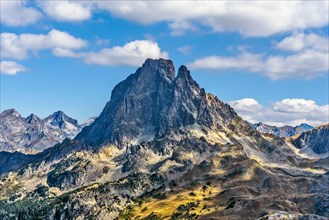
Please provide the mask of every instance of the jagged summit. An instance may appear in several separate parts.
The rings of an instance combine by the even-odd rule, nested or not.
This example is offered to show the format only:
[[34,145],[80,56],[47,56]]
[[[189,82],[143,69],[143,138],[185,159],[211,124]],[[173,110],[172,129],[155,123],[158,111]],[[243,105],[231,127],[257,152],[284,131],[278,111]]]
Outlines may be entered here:
[[185,66],[181,66],[175,78],[175,68],[171,60],[159,59],[155,60],[151,59],[147,59],[143,65],[133,74],[127,77],[127,79],[121,82],[113,89],[110,100],[106,105],[102,113],[95,121],[92,125],[84,129],[75,139],[82,140],[89,145],[100,145],[112,143],[122,147],[141,135],[147,133],[157,138],[162,136],[173,130],[189,125],[196,124],[219,130],[224,122],[231,120],[237,116],[233,109],[220,101],[212,95],[206,93],[192,78],[190,72]]
[[174,80],[175,76],[175,68],[173,63],[171,60],[161,59],[156,60],[148,58],[144,63],[141,68],[137,69],[137,73],[139,69],[141,72],[140,71],[141,78],[149,77],[153,78],[154,77],[158,78],[158,77],[172,81]]
[[37,116],[34,114],[29,115],[26,119],[27,123],[32,124],[41,123],[42,120]]
[[310,130],[314,128],[314,127],[306,123],[303,123],[298,126],[298,127],[305,130]]
[[65,127],[65,122],[72,124],[76,126],[79,126],[78,121],[69,117],[62,111],[57,111],[55,112],[44,119],[43,121],[50,124],[50,125],[55,126],[59,128],[63,128],[64,125]]

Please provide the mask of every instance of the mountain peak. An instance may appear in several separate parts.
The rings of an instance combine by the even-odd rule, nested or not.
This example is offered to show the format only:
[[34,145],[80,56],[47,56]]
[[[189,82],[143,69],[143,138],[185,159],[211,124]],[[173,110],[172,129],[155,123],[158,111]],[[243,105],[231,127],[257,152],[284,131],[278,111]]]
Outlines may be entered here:
[[178,74],[188,74],[189,72],[189,71],[185,65],[182,65],[179,67]]
[[29,115],[26,119],[27,123],[31,123],[29,124],[41,122],[41,119],[39,117],[32,113],[32,114]]
[[55,112],[44,119],[44,121],[54,126],[61,128],[63,128],[64,123],[67,122],[72,124],[76,126],[80,126],[79,125],[77,121],[78,120],[73,119],[68,116],[62,111],[57,111]]
[[178,70],[178,74],[177,75],[176,80],[183,79],[189,81],[194,81],[191,76],[190,72],[187,68],[187,67],[183,65],[182,64]]
[[54,115],[54,117],[58,117],[63,118],[66,116],[64,112],[60,110],[59,110],[55,112],[51,115]]
[[314,128],[314,127],[306,123],[302,123],[298,126],[296,126],[305,130],[309,130]]
[[140,77],[143,78],[149,78],[154,79],[159,77],[171,81],[173,81],[175,77],[175,69],[172,61],[160,58],[161,59],[154,59],[148,58],[144,63],[140,69]]
[[21,116],[15,109],[11,108],[11,109],[4,110],[1,114],[1,115],[6,116],[12,115],[12,116],[16,117],[20,117]]
[[237,116],[234,110],[214,97],[204,91],[192,78],[188,69],[184,65],[179,68],[177,77],[175,79],[175,68],[171,60],[159,59],[155,60],[151,59],[147,59],[143,65],[137,69],[136,73],[132,74],[125,80],[121,82],[113,89],[110,101],[106,105],[103,111],[94,123],[82,131],[76,138],[78,140],[83,140],[86,144],[93,145],[115,144],[122,147],[146,132],[156,138],[164,135],[171,131],[176,130],[189,125],[198,124],[216,129],[221,127],[221,123],[225,123]]

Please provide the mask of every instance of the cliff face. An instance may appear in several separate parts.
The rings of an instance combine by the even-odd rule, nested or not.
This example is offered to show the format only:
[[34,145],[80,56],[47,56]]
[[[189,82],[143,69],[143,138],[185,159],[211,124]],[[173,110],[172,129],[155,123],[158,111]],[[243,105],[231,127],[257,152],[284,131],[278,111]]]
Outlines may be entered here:
[[214,129],[220,129],[226,123],[234,119],[237,115],[231,107],[223,103],[213,96],[205,92],[192,78],[189,71],[184,65],[179,68],[177,77],[175,77],[175,70],[172,61],[163,59],[157,60],[148,59],[137,71],[115,87],[112,92],[111,99],[107,104],[101,114],[91,126],[83,130],[75,139],[82,140],[87,144],[92,145],[102,145],[112,143],[122,147],[134,141],[138,136],[149,135],[157,138],[167,134],[172,130],[189,125],[198,124]]

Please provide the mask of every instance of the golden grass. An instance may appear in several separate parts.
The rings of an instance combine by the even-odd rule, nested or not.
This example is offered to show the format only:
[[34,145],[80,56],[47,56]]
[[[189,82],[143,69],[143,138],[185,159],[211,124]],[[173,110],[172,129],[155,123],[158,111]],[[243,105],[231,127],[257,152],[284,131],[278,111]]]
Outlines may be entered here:
[[192,202],[197,205],[190,210],[189,213],[194,213],[198,215],[203,215],[212,212],[214,208],[209,207],[212,205],[211,198],[220,192],[219,186],[208,186],[204,185],[194,189],[186,190],[179,190],[171,192],[167,192],[165,199],[148,198],[139,204],[135,204],[132,208],[130,214],[131,219],[142,219],[148,216],[152,213],[156,214],[160,219],[170,219],[171,216],[180,205],[186,205]]

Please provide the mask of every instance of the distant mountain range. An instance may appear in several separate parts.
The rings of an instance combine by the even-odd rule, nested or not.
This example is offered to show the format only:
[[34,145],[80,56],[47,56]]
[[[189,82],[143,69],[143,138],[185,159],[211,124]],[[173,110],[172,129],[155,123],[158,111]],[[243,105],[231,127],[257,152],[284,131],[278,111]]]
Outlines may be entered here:
[[279,137],[290,137],[301,134],[302,133],[305,131],[307,131],[313,129],[314,127],[305,123],[303,123],[299,125],[294,127],[288,125],[280,127],[268,125],[261,122],[257,123],[252,125],[253,128],[258,131],[262,133],[273,134]]
[[263,134],[270,134],[274,135],[278,137],[282,137],[287,138],[287,140],[294,144],[296,148],[300,149],[300,153],[307,155],[311,157],[313,156],[318,157],[318,156],[322,157],[329,156],[329,124],[324,125],[314,128],[313,126],[303,123],[297,126],[281,126],[283,127],[271,126],[261,122],[254,124],[250,124],[254,129]]
[[93,122],[94,118],[89,119],[86,123],[80,124],[76,120],[69,117],[61,111],[56,112],[41,120],[37,115],[32,114],[25,118],[20,115],[15,109],[9,109],[3,111],[0,115],[0,151],[5,151],[10,152],[17,151],[30,154],[40,152],[61,142],[66,138],[73,139],[76,135],[83,127],[88,125]]
[[[311,158],[301,150],[310,147],[320,153],[326,151],[329,138],[327,126],[303,132],[298,138],[284,138],[273,135],[265,135],[259,132],[237,114],[234,109],[200,87],[186,67],[181,65],[176,73],[172,60],[163,59],[147,59],[143,65],[114,88],[111,97],[100,114],[91,125],[84,128],[71,140],[66,140],[37,154],[27,155],[17,152],[0,152],[0,219],[156,219],[329,219],[329,169],[326,154],[315,154]],[[62,116],[63,120],[45,119],[44,126],[64,129],[68,133],[77,130],[74,126],[75,122]],[[17,120],[18,114],[13,112],[8,121],[19,127],[27,126],[28,119]]]

